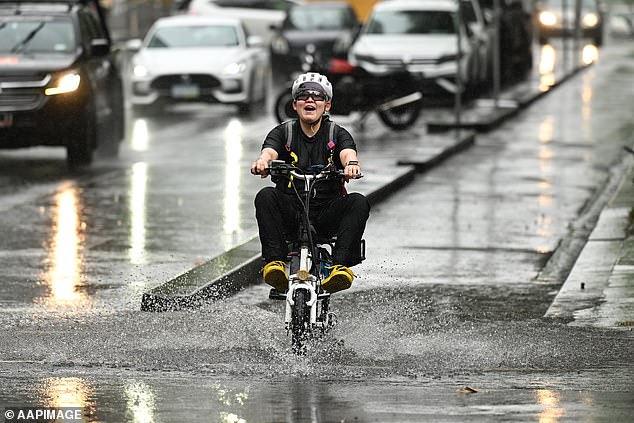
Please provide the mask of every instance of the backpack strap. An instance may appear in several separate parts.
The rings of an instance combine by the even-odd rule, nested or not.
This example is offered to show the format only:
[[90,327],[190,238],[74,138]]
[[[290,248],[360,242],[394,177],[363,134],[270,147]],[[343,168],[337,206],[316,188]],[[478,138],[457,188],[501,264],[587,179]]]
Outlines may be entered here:
[[[285,147],[290,156],[292,160],[291,164],[294,165],[298,163],[298,157],[291,149],[293,130],[293,122],[296,120],[288,120],[284,122],[286,134],[286,142]],[[291,188],[293,179],[292,174],[289,179],[288,188]]]
[[333,150],[336,145],[336,140],[334,137],[334,133],[336,125],[335,123],[329,120],[328,123],[329,128],[329,132],[328,145],[331,150]]
[[[334,165],[334,153],[336,146],[337,141],[334,135],[337,125],[335,122],[328,120],[329,129],[328,148],[330,152],[329,160],[329,165]],[[344,197],[348,195],[344,180],[342,183],[341,188]]]
[[284,122],[286,133],[286,146],[285,144],[286,149],[289,153],[291,152],[292,134],[292,130],[293,120],[288,120]]
[[337,125],[333,122],[329,120],[327,123],[328,125],[328,139],[327,148],[330,154],[328,160],[329,165],[334,165],[334,154],[336,147],[337,142],[335,136],[335,130]]

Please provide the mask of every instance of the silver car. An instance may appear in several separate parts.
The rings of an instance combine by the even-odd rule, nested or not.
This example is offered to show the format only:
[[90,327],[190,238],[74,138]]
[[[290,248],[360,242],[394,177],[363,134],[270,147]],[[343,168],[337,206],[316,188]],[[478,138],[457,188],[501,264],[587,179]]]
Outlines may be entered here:
[[230,18],[198,17],[180,15],[158,19],[150,29],[144,41],[134,40],[127,44],[133,49],[139,48],[131,62],[131,102],[136,112],[155,110],[168,103],[189,102],[205,102],[229,104],[237,104],[241,113],[248,113],[253,105],[263,101],[266,93],[269,65],[269,54],[258,37],[247,37],[240,20]]

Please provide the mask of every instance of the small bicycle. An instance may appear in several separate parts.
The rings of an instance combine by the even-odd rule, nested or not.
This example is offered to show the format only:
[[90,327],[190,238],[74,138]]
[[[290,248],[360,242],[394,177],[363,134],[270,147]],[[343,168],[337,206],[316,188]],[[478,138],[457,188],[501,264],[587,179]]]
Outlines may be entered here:
[[[289,276],[288,292],[281,292],[273,288],[268,295],[270,299],[286,301],[285,316],[284,320],[287,333],[291,334],[292,350],[299,355],[305,354],[307,343],[314,334],[319,333],[324,334],[335,326],[337,322],[336,315],[329,310],[331,294],[323,290],[321,284],[329,274],[328,268],[333,264],[332,260],[336,237],[323,238],[318,236],[310,222],[309,214],[310,200],[316,184],[327,179],[344,179],[344,173],[333,166],[314,166],[308,171],[302,170],[281,160],[272,160],[268,169],[272,178],[288,178],[292,183],[295,179],[304,181],[304,189],[302,193],[295,191],[303,206],[299,222],[297,238],[289,243],[289,259],[286,271]],[[365,241],[361,240],[361,260],[365,259]]]

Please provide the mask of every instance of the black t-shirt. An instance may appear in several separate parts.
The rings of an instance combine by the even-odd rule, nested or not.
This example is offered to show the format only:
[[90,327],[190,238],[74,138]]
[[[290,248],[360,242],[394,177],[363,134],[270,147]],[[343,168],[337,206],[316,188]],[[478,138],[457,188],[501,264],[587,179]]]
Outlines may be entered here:
[[[302,169],[308,169],[314,165],[327,165],[332,152],[329,146],[329,118],[324,116],[318,132],[312,137],[308,137],[301,129],[298,120],[294,120],[292,124],[291,151],[296,154],[298,159],[294,165]],[[262,148],[273,148],[278,154],[278,159],[291,164],[294,160],[291,154],[286,150],[287,137],[286,124],[282,123],[270,131],[264,140]],[[334,134],[335,147],[332,156],[332,160],[337,169],[343,169],[339,156],[341,151],[348,148],[356,151],[356,144],[348,131],[336,124]],[[339,180],[327,180],[316,184],[316,193],[313,198],[318,203],[343,195],[343,185]],[[283,178],[275,184],[277,188],[290,194],[294,192],[292,187],[288,188],[288,181]],[[295,185],[300,194],[303,190],[303,181],[295,181]]]

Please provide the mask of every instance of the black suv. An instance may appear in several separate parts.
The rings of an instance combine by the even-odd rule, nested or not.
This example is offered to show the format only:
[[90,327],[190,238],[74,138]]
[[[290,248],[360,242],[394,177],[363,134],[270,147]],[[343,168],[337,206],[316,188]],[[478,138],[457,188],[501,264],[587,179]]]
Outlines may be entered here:
[[67,147],[67,163],[71,168],[89,164],[97,147],[107,155],[116,155],[123,137],[124,119],[122,82],[111,47],[111,41],[102,10],[96,0],[5,1],[0,0],[0,148],[20,148],[42,145]]

